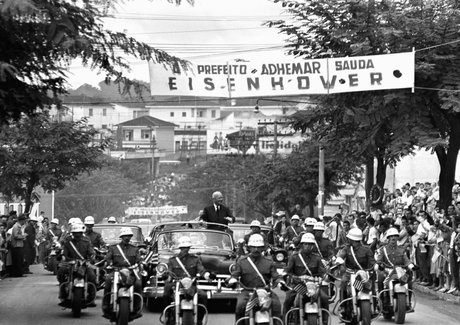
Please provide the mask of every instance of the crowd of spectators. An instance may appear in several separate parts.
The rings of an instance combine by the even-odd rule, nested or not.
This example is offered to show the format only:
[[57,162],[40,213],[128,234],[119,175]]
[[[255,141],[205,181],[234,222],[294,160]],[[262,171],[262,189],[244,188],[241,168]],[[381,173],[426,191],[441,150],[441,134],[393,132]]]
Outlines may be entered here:
[[[382,208],[373,208],[368,212],[354,210],[343,215],[338,213],[332,217],[328,216],[318,216],[326,227],[323,236],[329,239],[337,250],[347,242],[346,235],[351,228],[356,227],[360,228],[364,233],[363,243],[368,245],[374,252],[380,247],[387,243],[386,234],[388,229],[394,227],[399,231],[398,245],[404,247],[408,258],[419,267],[414,276],[414,282],[434,290],[460,296],[460,283],[459,278],[460,270],[460,187],[458,183],[452,189],[452,200],[446,211],[439,208],[439,188],[437,183],[427,183],[417,183],[413,186],[407,184],[393,192],[385,191]],[[297,206],[292,212],[280,211],[268,221],[273,225],[275,232],[281,232],[289,226],[290,216],[296,214],[301,216],[301,209]],[[300,218],[305,220],[310,218]]]

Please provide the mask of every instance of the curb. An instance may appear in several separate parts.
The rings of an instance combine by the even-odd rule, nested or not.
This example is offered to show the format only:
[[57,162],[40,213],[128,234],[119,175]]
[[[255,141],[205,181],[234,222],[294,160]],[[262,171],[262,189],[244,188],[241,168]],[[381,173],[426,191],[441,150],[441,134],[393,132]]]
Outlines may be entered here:
[[417,291],[432,295],[438,297],[439,299],[451,302],[458,304],[460,304],[460,296],[455,296],[451,294],[444,293],[438,292],[421,285],[414,283],[413,285],[413,289]]

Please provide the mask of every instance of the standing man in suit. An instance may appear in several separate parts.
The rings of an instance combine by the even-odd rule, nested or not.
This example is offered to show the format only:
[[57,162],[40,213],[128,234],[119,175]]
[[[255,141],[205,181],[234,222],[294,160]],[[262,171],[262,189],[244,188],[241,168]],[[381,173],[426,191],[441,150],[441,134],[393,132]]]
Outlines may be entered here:
[[[203,213],[200,218],[200,220],[211,223],[216,223],[226,225],[230,223],[235,223],[235,218],[232,214],[229,208],[223,205],[224,198],[221,192],[217,191],[212,194],[213,205],[204,208]],[[208,225],[208,229],[220,229],[221,227],[214,225]]]

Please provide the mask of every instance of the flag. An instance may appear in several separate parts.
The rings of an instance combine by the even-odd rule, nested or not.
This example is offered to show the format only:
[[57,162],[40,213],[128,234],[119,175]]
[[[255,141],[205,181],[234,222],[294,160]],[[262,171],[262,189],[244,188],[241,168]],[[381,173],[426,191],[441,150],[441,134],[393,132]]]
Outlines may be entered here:
[[355,288],[358,291],[362,291],[362,290],[364,286],[365,281],[362,279],[360,275],[357,275],[355,278],[355,280],[353,284],[352,284]]
[[246,305],[246,307],[245,312],[247,313],[252,309],[259,303],[257,295],[253,294],[250,298]]
[[304,295],[306,294],[308,290],[307,291],[307,287],[302,283],[300,283],[294,287],[293,290],[297,292],[298,293],[303,296]]

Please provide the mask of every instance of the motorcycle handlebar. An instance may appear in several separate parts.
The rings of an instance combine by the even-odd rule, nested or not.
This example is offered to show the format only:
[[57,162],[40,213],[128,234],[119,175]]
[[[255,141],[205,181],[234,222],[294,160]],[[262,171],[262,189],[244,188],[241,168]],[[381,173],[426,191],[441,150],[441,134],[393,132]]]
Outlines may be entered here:
[[122,269],[125,269],[126,268],[130,270],[134,270],[134,269],[138,268],[139,265],[137,263],[133,265],[128,267],[129,266],[123,266],[119,267],[117,266],[109,265],[105,268],[108,270],[114,270],[118,271]]

